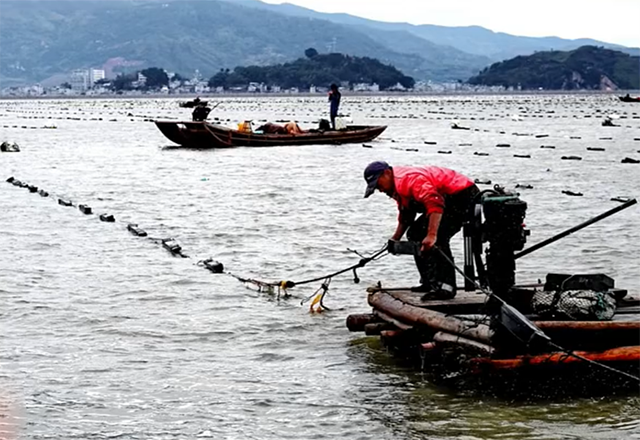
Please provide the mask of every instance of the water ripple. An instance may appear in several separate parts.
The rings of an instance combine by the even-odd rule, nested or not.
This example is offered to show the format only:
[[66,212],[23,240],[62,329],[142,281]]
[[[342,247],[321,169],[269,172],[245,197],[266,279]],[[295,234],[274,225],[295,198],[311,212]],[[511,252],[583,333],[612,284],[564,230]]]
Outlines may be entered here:
[[[326,302],[333,310],[317,317],[298,304],[320,285],[297,286],[288,301],[247,289],[231,277],[215,276],[193,264],[202,258],[217,258],[234,274],[268,280],[312,278],[353,264],[357,257],[345,248],[376,251],[395,229],[394,203],[379,195],[363,200],[362,170],[369,161],[384,159],[395,165],[434,163],[512,187],[521,182],[534,186],[520,192],[529,205],[527,220],[532,244],[615,206],[611,196],[640,197],[638,167],[619,163],[624,156],[639,157],[640,120],[633,110],[604,95],[471,96],[467,97],[346,97],[343,106],[358,123],[390,125],[387,131],[366,150],[359,145],[204,151],[171,148],[154,125],[142,119],[186,117],[174,99],[60,100],[0,100],[0,123],[3,137],[22,146],[20,154],[2,155],[0,166],[5,179],[11,175],[118,219],[112,225],[4,183],[0,188],[3,260],[0,270],[0,367],[0,437],[36,439],[392,439],[583,439],[640,438],[640,407],[637,397],[549,402],[507,402],[432,386],[410,366],[394,358],[374,339],[350,335],[343,324],[347,314],[367,312],[365,286],[381,281],[386,285],[415,284],[418,275],[409,259],[389,257],[358,271],[363,283],[354,286],[348,273],[333,280]],[[518,261],[518,281],[531,282],[552,271],[609,273],[620,287],[639,292],[640,218],[633,208],[583,230]],[[322,98],[221,98],[217,116],[232,119],[298,119],[306,128],[327,110]],[[174,258],[153,241],[135,238],[125,230],[128,222],[137,223],[156,239],[174,237],[192,259]],[[597,117],[612,112],[621,115],[622,128],[602,129]],[[57,125],[57,130],[24,130],[19,127],[44,124]],[[450,130],[453,119],[478,131]],[[559,160],[562,155],[582,155],[580,162]],[[562,191],[582,192],[584,197],[567,197]],[[543,139],[512,134],[549,134]],[[585,150],[596,145],[606,147],[605,152]],[[461,244],[452,250],[460,261]],[[512,148],[494,148],[507,141]]]

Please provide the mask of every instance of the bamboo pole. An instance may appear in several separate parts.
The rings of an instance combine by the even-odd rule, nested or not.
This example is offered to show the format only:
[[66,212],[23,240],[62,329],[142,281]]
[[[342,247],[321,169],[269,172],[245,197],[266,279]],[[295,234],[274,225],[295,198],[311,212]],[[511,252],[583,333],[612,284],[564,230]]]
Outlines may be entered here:
[[544,240],[514,255],[514,258],[517,259],[569,235],[594,223],[612,215],[637,203],[637,200],[633,199],[618,206],[580,224],[570,228],[554,236]]

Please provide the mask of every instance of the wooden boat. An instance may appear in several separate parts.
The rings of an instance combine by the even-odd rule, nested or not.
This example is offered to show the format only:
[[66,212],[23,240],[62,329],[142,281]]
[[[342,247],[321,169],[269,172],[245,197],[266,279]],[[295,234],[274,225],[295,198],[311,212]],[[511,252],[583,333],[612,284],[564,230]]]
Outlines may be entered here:
[[227,148],[244,146],[255,147],[286,146],[294,146],[324,144],[337,144],[360,143],[370,141],[376,138],[385,130],[387,126],[350,126],[343,130],[333,131],[322,131],[306,132],[299,134],[261,134],[240,131],[206,122],[197,122],[155,121],[156,125],[169,140],[184,147],[197,148]]
[[472,292],[460,292],[453,300],[422,301],[419,294],[407,289],[368,288],[368,301],[373,309],[372,314],[352,315],[347,318],[347,327],[352,331],[363,331],[368,335],[379,335],[384,344],[402,356],[415,359],[433,381],[463,387],[468,389],[480,387],[485,391],[547,395],[557,393],[588,395],[639,392],[638,381],[589,362],[593,361],[640,378],[640,297],[622,296],[627,293],[618,289],[616,314],[613,321],[543,321],[533,314],[529,303],[536,288],[514,288],[514,299],[509,302],[524,314],[558,346],[564,348],[566,352],[551,346],[530,346],[525,349],[513,343],[495,323],[486,319],[486,295]]
[[640,97],[631,97],[628,95],[624,96],[619,96],[619,99],[624,102],[636,102],[640,103]]

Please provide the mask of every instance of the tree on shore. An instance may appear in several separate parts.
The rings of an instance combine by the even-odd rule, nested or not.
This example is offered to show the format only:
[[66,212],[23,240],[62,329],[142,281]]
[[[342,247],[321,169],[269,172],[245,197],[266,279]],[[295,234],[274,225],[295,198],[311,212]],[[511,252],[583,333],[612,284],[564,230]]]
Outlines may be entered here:
[[337,53],[327,54],[316,54],[311,57],[313,47],[305,51],[306,58],[301,58],[290,63],[268,66],[238,66],[233,71],[221,70],[209,79],[209,87],[247,87],[250,82],[263,83],[268,86],[280,86],[286,88],[307,88],[313,85],[328,85],[332,83],[377,83],[382,91],[400,84],[406,88],[412,88],[415,83],[414,79],[404,74],[392,66],[383,64],[378,60],[366,57],[356,57]]
[[146,77],[146,83],[145,87],[148,89],[158,89],[164,86],[168,86],[169,82],[169,78],[167,74],[163,69],[155,67],[151,67],[143,70],[140,73]]

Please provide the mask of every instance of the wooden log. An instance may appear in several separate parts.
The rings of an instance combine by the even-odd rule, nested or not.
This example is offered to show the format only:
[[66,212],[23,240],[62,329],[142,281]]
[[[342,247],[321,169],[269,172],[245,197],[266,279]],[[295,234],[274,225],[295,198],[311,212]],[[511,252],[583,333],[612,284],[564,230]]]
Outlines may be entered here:
[[[393,288],[385,289],[374,287],[368,289],[368,293],[384,292],[395,298],[400,300],[406,304],[417,307],[425,308],[448,315],[459,315],[482,314],[486,314],[486,295],[479,292],[468,292],[458,291],[457,295],[452,299],[444,300],[429,300],[425,301],[421,300],[422,293],[413,292],[408,288]],[[514,290],[508,302],[524,313],[529,313],[531,299],[534,291]]]
[[478,324],[463,320],[424,308],[421,308],[409,305],[393,297],[385,292],[376,292],[369,295],[368,300],[369,304],[376,309],[381,311],[392,317],[413,325],[417,324],[426,326],[432,329],[466,337],[474,340],[490,344],[493,333],[487,325],[483,324]]
[[[530,355],[520,356],[510,359],[501,359],[479,358],[471,359],[470,363],[476,367],[487,366],[494,369],[514,369],[531,366],[553,365],[557,365],[581,362],[586,362],[573,356],[569,356],[563,352],[556,352],[540,355]],[[575,354],[596,362],[640,362],[640,346],[631,346],[627,347],[620,347],[599,352],[576,351]]]
[[367,324],[373,323],[382,321],[376,315],[372,314],[353,314],[347,316],[346,323],[347,327],[350,331],[355,332],[360,332],[364,331],[366,323]]
[[380,335],[381,331],[388,330],[393,330],[398,328],[390,323],[384,322],[378,322],[374,323],[364,324],[364,333],[368,336],[373,336]]
[[392,324],[397,328],[403,330],[408,330],[412,328],[413,327],[403,322],[393,318],[390,316],[379,310],[374,310],[374,314],[379,317],[379,318],[385,322]]
[[487,355],[492,355],[495,350],[492,346],[475,341],[464,337],[443,332],[437,332],[433,338],[437,346],[443,345],[444,346],[458,346],[476,351],[478,351]]

